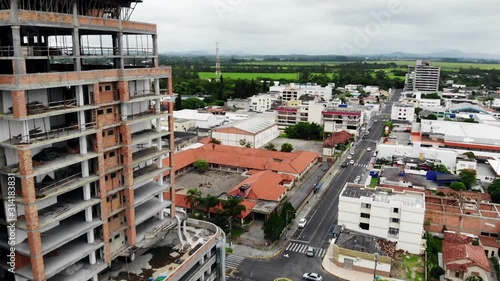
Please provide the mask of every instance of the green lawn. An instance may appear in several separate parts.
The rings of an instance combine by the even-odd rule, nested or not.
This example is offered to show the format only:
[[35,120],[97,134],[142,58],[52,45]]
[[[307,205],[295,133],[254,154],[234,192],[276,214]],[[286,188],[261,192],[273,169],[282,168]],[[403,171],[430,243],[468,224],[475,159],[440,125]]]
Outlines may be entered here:
[[235,240],[245,232],[245,230],[239,227],[233,227],[231,230],[231,239],[234,240]]
[[[243,62],[238,64],[243,65],[260,65],[293,66],[311,66],[325,64],[331,66],[348,63],[343,61],[327,61],[323,62],[317,61],[313,61],[309,62],[305,61],[296,62],[278,61],[256,61],[254,62]],[[450,62],[432,61],[432,64],[438,66],[442,67],[443,70],[457,70],[460,68],[470,68],[468,67],[479,68],[484,70],[495,69],[500,69],[500,64],[473,63],[463,62]],[[415,65],[415,60],[380,60],[376,61],[372,60],[368,60],[367,63],[376,63],[381,64],[393,62],[400,66]]]
[[376,187],[378,183],[378,178],[376,178],[372,177],[370,183],[370,187]]
[[[259,80],[263,78],[274,80],[284,79],[289,80],[296,80],[298,77],[298,73],[252,73],[234,72],[230,72],[224,73],[223,71],[222,75],[224,78],[237,79],[244,79],[251,80],[249,79]],[[212,72],[198,72],[200,79],[214,79],[216,74]],[[328,75],[332,78],[332,73]],[[315,74],[320,74],[318,73],[312,73]]]

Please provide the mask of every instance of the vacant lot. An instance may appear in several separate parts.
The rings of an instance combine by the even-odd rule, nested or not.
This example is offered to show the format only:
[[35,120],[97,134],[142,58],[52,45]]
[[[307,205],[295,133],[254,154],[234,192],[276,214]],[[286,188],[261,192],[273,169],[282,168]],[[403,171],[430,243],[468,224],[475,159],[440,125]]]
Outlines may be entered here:
[[317,141],[309,140],[310,141],[294,139],[286,138],[281,138],[281,137],[276,139],[271,142],[275,145],[275,148],[279,151],[283,143],[288,143],[292,144],[293,148],[294,151],[299,150],[317,152],[321,154],[322,154],[322,143],[321,141]]
[[216,171],[210,171],[210,170],[202,174],[194,171],[184,175],[176,179],[176,190],[181,192],[185,194],[188,190],[192,188],[196,188],[201,191],[203,196],[211,195],[214,196],[218,196],[225,192],[227,192],[232,188],[245,179],[246,178],[240,175],[241,174]]

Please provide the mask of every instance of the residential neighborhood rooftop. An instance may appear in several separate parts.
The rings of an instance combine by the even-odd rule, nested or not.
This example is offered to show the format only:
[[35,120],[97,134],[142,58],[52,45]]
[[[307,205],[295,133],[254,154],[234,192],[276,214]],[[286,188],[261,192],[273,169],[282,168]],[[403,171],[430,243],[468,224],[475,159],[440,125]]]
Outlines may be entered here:
[[392,202],[399,202],[403,204],[403,206],[409,206],[417,208],[425,208],[425,195],[421,192],[416,192],[405,190],[403,192],[395,191],[390,188],[365,188],[359,185],[347,184],[345,188],[342,193],[342,196],[354,198],[358,198],[365,197],[371,198],[372,201],[377,202],[391,203]]

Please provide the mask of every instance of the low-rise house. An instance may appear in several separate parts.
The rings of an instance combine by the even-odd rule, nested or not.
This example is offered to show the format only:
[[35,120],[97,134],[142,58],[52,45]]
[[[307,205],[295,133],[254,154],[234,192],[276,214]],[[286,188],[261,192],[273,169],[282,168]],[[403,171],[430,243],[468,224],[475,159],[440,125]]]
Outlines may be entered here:
[[212,130],[212,138],[219,140],[223,145],[236,146],[244,146],[247,144],[253,148],[259,148],[279,137],[279,131],[276,123],[267,119],[256,117],[248,119],[242,120],[226,124]]
[[193,120],[195,124],[195,127],[207,129],[222,125],[224,121],[224,118],[219,118],[215,115],[210,113],[201,113],[196,110],[184,109],[185,110],[174,111],[174,119],[182,119]]
[[323,142],[323,155],[326,156],[333,156],[335,153],[336,148],[338,144],[344,144],[348,143],[351,138],[353,138],[353,135],[345,131],[340,131],[342,132],[335,132],[330,136]]
[[480,277],[484,280],[491,280],[490,275],[491,269],[490,264],[483,247],[479,245],[478,237],[473,237],[446,231],[444,234],[444,238],[442,246],[443,252],[443,259],[445,274],[445,278],[456,281],[465,280],[467,277],[472,276]]

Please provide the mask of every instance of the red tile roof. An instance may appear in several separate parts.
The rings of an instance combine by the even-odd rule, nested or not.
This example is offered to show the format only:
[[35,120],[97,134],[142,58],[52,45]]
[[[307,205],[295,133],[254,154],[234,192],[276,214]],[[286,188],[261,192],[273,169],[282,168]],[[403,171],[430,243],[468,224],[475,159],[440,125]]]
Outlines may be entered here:
[[341,143],[345,143],[350,139],[351,139],[353,135],[345,131],[340,131],[342,132],[336,132],[332,134],[332,136],[327,139],[323,142],[323,147],[335,148],[337,144]]
[[[227,193],[229,195],[236,196],[240,196],[248,199],[261,200],[276,201],[280,201],[288,189],[279,184],[284,180],[282,175],[269,171],[262,171],[255,174],[241,182]],[[249,189],[246,193],[239,188],[245,185],[250,185]]]
[[480,236],[479,239],[480,237],[481,244],[485,245],[484,246],[496,248],[500,248],[500,244],[496,241],[498,241],[498,238],[486,236]]
[[[307,169],[309,165],[317,160],[320,155],[318,153],[305,151],[281,152],[258,149],[209,144],[196,149],[189,149],[178,153],[174,155],[174,166],[176,171],[185,167],[191,164],[198,159],[204,159],[213,164],[230,166],[256,170],[270,170],[283,173],[296,174],[301,174]],[[169,160],[166,158],[163,163],[167,164]]]
[[[454,233],[446,232],[444,233],[443,248],[443,259],[447,269],[450,269],[462,271],[467,271],[468,267],[476,266],[480,267],[486,271],[490,271],[490,265],[482,246],[476,246],[469,244],[472,240],[472,238]],[[463,260],[468,260],[464,263],[455,263]]]

